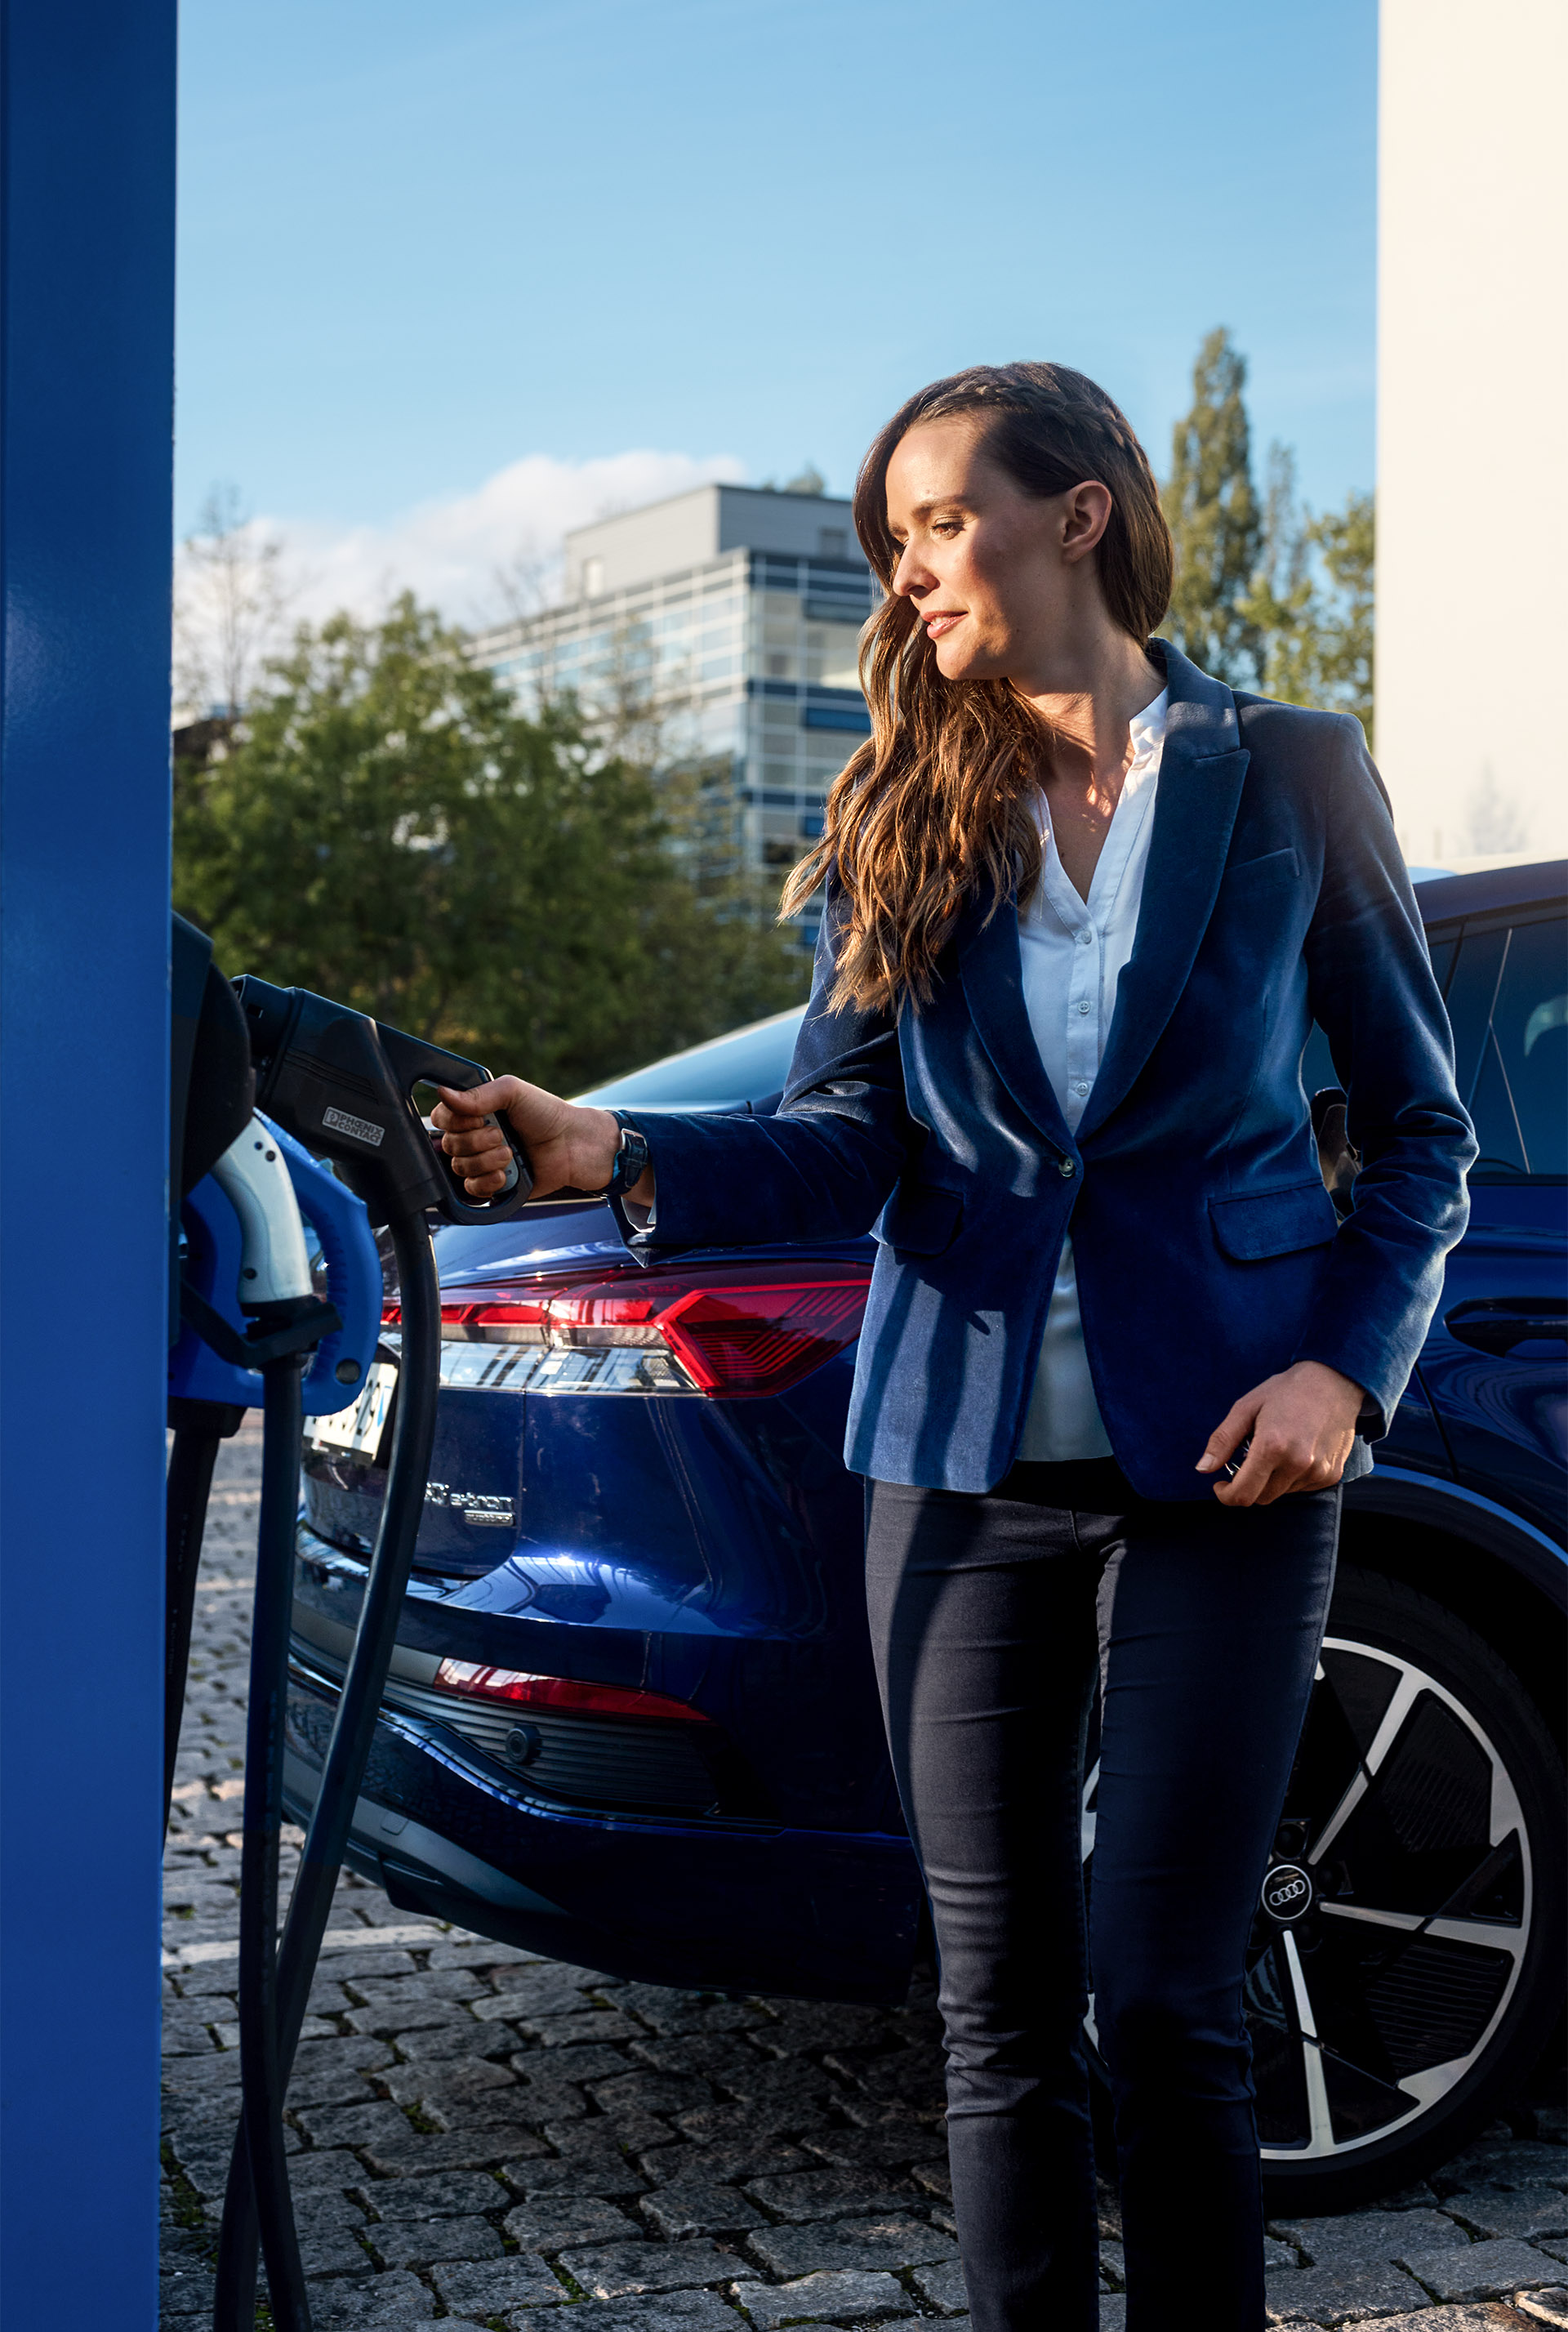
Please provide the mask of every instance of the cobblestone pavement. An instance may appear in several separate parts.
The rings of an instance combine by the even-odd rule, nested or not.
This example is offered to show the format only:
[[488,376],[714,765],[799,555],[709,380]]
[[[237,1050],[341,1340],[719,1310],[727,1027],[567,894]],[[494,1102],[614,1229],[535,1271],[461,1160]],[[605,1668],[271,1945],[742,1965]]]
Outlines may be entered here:
[[[290,2093],[291,2167],[317,2332],[402,2332],[435,2324],[526,2332],[740,2332],[795,2323],[850,2327],[919,2317],[968,2327],[949,2201],[936,2019],[925,1988],[899,2012],[716,1997],[608,1979],[398,1913],[372,1886],[343,1878]],[[163,2325],[191,2332],[211,2318],[211,2257],[239,2095],[234,1956],[246,1647],[260,1440],[254,1430],[225,1447],[209,1518],[176,1807],[167,1860]],[[1269,2241],[1271,2322],[1302,2327],[1379,2322],[1379,2332],[1480,2332],[1480,2327],[1568,2326],[1568,2150],[1562,2112],[1542,2106],[1500,2122],[1431,2182],[1354,2215],[1274,2225]],[[1103,2327],[1115,2332],[1123,2319],[1115,2200],[1103,2189]],[[1203,2324],[1200,2291],[1185,2321]]]

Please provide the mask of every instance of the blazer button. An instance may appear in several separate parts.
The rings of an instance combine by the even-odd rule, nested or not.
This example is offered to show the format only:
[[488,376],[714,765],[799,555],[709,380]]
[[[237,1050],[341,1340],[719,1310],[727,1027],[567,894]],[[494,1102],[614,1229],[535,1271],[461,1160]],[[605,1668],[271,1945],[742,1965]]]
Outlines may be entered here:
[[1061,1176],[1066,1179],[1072,1179],[1076,1172],[1076,1163],[1071,1158],[1060,1160],[1058,1166],[1058,1171]]

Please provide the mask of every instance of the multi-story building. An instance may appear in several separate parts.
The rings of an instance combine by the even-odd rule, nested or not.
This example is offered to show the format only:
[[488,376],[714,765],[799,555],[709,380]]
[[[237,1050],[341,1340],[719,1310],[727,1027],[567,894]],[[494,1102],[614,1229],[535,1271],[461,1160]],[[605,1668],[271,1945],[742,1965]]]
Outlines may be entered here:
[[573,690],[590,718],[613,724],[664,767],[691,766],[729,779],[741,846],[751,864],[782,873],[820,830],[827,788],[871,723],[856,677],[857,636],[878,596],[853,530],[849,502],[823,494],[709,484],[654,505],[594,522],[566,536],[564,602],[483,634],[473,653],[512,683],[525,707]]

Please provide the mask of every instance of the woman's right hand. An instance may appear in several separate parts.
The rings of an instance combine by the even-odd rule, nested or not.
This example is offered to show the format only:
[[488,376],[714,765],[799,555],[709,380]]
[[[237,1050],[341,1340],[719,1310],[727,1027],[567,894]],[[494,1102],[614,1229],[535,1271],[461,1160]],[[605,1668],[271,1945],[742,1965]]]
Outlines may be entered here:
[[[516,1077],[508,1075],[466,1091],[438,1087],[442,1098],[431,1115],[470,1199],[480,1202],[502,1188],[511,1162],[511,1152],[498,1127],[483,1123],[487,1116],[505,1117],[524,1145],[533,1180],[533,1198],[543,1198],[564,1187],[589,1192],[603,1190],[612,1178],[621,1137],[620,1123],[608,1109],[576,1105]],[[653,1176],[651,1167],[629,1198],[641,1204],[652,1204]]]

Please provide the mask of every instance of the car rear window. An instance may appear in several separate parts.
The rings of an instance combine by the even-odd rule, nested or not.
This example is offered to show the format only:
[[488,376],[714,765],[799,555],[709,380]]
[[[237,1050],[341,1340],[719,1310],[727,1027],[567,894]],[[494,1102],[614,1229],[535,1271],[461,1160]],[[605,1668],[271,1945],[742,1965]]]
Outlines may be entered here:
[[784,1085],[804,1009],[803,1005],[614,1079],[575,1097],[578,1102],[596,1105],[697,1111],[742,1108],[774,1098]]

